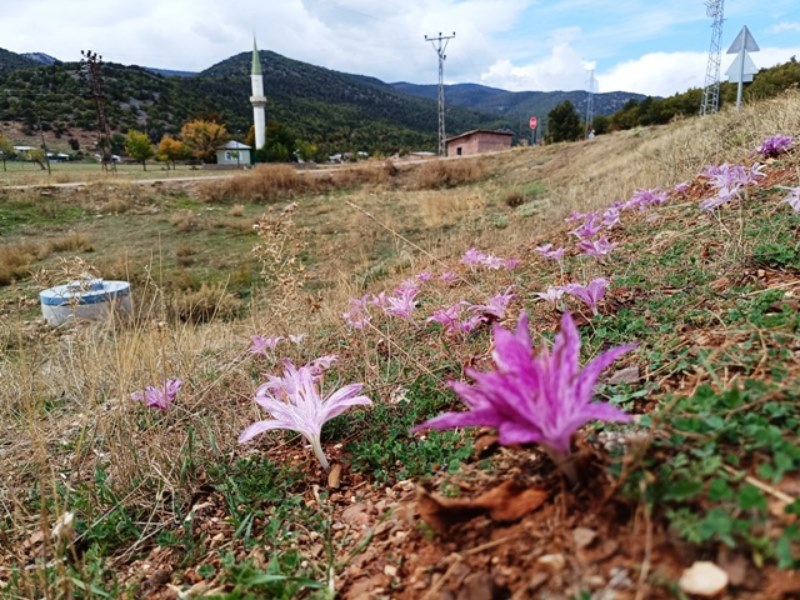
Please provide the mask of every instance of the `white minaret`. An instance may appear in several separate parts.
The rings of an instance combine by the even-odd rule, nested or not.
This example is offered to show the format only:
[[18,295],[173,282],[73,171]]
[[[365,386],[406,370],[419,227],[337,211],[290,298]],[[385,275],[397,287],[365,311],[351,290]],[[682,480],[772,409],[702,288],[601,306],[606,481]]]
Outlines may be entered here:
[[267,101],[264,95],[263,76],[261,67],[261,63],[255,39],[254,37],[251,80],[252,88],[252,94],[250,100],[253,107],[255,136],[255,151],[264,147],[266,139],[266,123],[265,108]]

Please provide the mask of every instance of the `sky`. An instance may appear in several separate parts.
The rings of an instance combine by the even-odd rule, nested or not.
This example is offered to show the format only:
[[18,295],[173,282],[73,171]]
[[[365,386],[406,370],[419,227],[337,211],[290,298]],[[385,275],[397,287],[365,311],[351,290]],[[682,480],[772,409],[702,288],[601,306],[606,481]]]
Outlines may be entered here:
[[[82,48],[97,51],[108,61],[177,70],[200,71],[233,55],[251,49],[254,35],[260,48],[271,50],[287,57],[336,70],[376,77],[387,82],[436,83],[439,74],[436,52],[424,36],[450,35],[444,76],[448,83],[475,83],[515,91],[588,90],[590,69],[594,69],[597,92],[625,91],[664,96],[703,86],[711,36],[711,21],[702,0],[236,0],[174,0],[155,2],[124,0],[27,0],[4,3],[0,25],[0,47],[16,52],[42,51],[64,61],[79,61]],[[729,0],[725,4],[722,74],[735,57],[724,54],[742,27],[747,25],[762,50],[751,57],[758,68],[773,66],[800,54],[800,4],[795,0]]]

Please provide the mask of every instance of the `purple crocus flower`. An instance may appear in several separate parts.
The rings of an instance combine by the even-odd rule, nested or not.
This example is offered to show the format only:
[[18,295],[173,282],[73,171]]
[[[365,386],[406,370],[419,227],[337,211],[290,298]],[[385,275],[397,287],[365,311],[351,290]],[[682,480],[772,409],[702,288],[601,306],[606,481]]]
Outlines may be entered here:
[[677,184],[673,187],[673,191],[676,193],[682,194],[686,192],[691,184],[691,182],[687,180],[688,181],[684,181]]
[[313,360],[307,365],[315,376],[321,376],[326,370],[330,369],[333,365],[339,361],[338,355],[330,354],[332,355],[324,355]]
[[409,287],[396,290],[397,296],[386,298],[386,304],[384,312],[389,315],[405,319],[410,319],[416,306],[416,297],[418,293],[418,289]]
[[536,292],[535,295],[540,298],[554,304],[558,302],[562,297],[566,291],[563,287],[559,286],[549,286],[546,291],[542,292]]
[[462,264],[471,266],[481,264],[481,263],[485,256],[484,254],[475,248],[471,248],[466,250],[462,257],[461,262]]
[[757,149],[757,152],[768,158],[774,158],[781,154],[789,151],[794,145],[794,138],[788,135],[776,134],[765,139]]
[[487,320],[481,315],[475,315],[469,318],[465,319],[461,317],[463,309],[470,305],[465,300],[452,305],[436,310],[431,317],[426,319],[426,324],[433,323],[437,323],[441,325],[448,336],[454,336],[458,334],[467,334],[473,331]]
[[181,379],[167,379],[162,386],[146,386],[143,391],[132,393],[131,396],[132,400],[144,401],[149,408],[155,408],[165,413],[169,406],[174,400],[183,383]]
[[641,189],[636,190],[628,201],[624,203],[623,208],[627,210],[636,209],[643,212],[653,206],[659,206],[667,202],[669,198],[668,193],[657,188]]
[[752,185],[765,176],[762,172],[764,165],[756,164],[749,169],[745,169],[742,165],[732,165],[725,163],[718,167],[709,166],[701,175],[707,178],[717,193],[713,196],[702,201],[699,206],[703,210],[710,211],[730,202],[738,197],[740,192],[745,186]]
[[268,351],[274,352],[278,345],[284,338],[281,336],[271,336],[267,337],[259,335],[253,335],[251,338],[251,345],[248,350],[248,354],[268,356]]
[[586,287],[580,284],[574,283],[567,284],[564,288],[567,293],[574,296],[584,302],[591,310],[593,315],[598,315],[597,305],[603,298],[606,292],[608,284],[607,280],[603,278],[598,278],[590,282]]
[[300,334],[289,334],[289,336],[288,337],[291,343],[297,346],[301,345],[306,337],[307,337],[306,334],[302,333]]
[[469,307],[470,311],[481,315],[499,320],[503,320],[508,305],[515,296],[510,287],[504,293],[495,295],[484,305],[473,305]]
[[239,443],[244,443],[264,432],[277,429],[285,429],[295,431],[302,435],[311,443],[314,453],[326,471],[330,466],[321,446],[321,433],[323,424],[346,411],[349,407],[357,405],[368,405],[372,403],[368,397],[359,394],[364,385],[359,383],[347,385],[325,397],[321,395],[319,378],[309,365],[298,368],[287,362],[282,378],[270,376],[267,382],[258,388],[255,397],[256,402],[271,415],[272,419],[259,421],[247,427],[239,436]]
[[610,242],[606,236],[604,236],[597,240],[584,240],[578,243],[578,247],[584,255],[600,258],[604,257],[612,252],[617,245],[618,244]]
[[445,271],[438,277],[442,281],[451,284],[456,282],[460,279],[457,273],[450,271]]
[[576,229],[570,232],[581,240],[591,239],[601,231],[602,227],[597,221],[598,216],[594,213],[590,213],[582,225]]
[[555,248],[552,243],[548,243],[537,247],[533,250],[540,255],[551,260],[557,261],[561,261],[565,253],[565,249],[563,247]]
[[429,281],[433,278],[433,274],[427,271],[424,271],[419,273],[416,277],[416,279],[420,282],[425,282]]
[[789,205],[792,209],[795,214],[800,214],[800,187],[790,188],[790,192],[785,199],[781,202]]
[[354,298],[349,301],[349,310],[342,315],[347,325],[353,329],[364,329],[371,320],[371,316],[367,310],[367,304],[369,301],[369,296],[365,296],[361,298]]
[[621,222],[620,216],[621,212],[620,208],[615,206],[611,206],[602,213],[601,218],[601,222],[604,227],[609,230],[620,224]]
[[555,339],[551,353],[545,346],[534,356],[528,324],[528,315],[522,312],[516,331],[512,332],[496,324],[493,331],[494,347],[492,357],[496,367],[493,371],[483,372],[468,369],[467,374],[474,380],[475,384],[451,381],[449,385],[470,410],[463,412],[449,412],[424,422],[414,428],[414,432],[430,429],[442,430],[460,427],[481,426],[496,427],[501,445],[537,443],[543,446],[562,470],[574,481],[576,476],[570,457],[573,435],[584,425],[594,420],[628,422],[631,417],[607,402],[593,402],[593,389],[602,371],[636,345],[628,345],[614,348],[602,353],[581,369],[579,359],[581,344],[580,337],[571,315],[567,312],[562,316],[561,329]]

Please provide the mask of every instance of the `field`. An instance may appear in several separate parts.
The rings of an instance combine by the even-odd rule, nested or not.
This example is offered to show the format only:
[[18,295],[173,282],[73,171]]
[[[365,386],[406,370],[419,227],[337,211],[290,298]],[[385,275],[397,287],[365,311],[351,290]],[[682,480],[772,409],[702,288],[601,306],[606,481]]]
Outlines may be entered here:
[[[685,570],[698,561],[725,575],[725,598],[791,598],[800,594],[800,442],[800,218],[784,199],[800,182],[800,148],[765,157],[755,150],[768,135],[800,135],[800,94],[795,92],[742,111],[609,135],[586,142],[517,149],[480,158],[407,165],[373,163],[335,172],[299,173],[286,166],[264,166],[231,179],[141,185],[105,180],[70,189],[0,190],[0,501],[0,595],[10,598],[150,597],[155,598],[688,598]],[[525,416],[535,422],[548,410],[567,411],[577,380],[568,375],[570,360],[585,365],[616,346],[636,344],[601,375],[592,390],[608,416],[632,415],[626,424],[588,418],[571,429],[555,416],[547,427],[566,426],[566,450],[553,433],[519,444],[522,421],[483,414],[476,427],[410,432],[429,417],[468,409],[447,382],[481,383],[479,372],[529,367],[500,328],[514,330],[525,312],[535,348],[555,346],[553,404]],[[313,380],[327,395],[344,386],[371,399],[329,420],[316,449],[312,434],[277,429],[238,444],[244,428],[268,416],[253,400],[266,378],[329,355]],[[134,317],[51,329],[39,318],[38,290],[86,273],[133,283]],[[699,205],[721,195],[709,165],[741,165],[749,180],[712,210]],[[589,216],[565,223],[572,211],[603,214],[603,233],[587,234],[582,254],[573,231],[597,225]],[[603,278],[608,283],[604,297],[584,303],[576,289]],[[582,348],[565,350],[566,312],[574,318]],[[161,411],[130,397],[147,387]],[[545,258],[545,243],[567,250],[560,260]],[[541,298],[552,285],[563,288],[561,298]],[[168,395],[164,381],[180,379],[180,391]]]

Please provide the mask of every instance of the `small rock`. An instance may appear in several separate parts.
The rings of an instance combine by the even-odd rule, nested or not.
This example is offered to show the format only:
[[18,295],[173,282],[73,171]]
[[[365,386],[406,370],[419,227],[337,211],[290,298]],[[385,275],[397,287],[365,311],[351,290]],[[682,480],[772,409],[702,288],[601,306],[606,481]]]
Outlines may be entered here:
[[623,383],[630,384],[636,384],[640,379],[640,372],[638,366],[632,366],[615,371],[607,382],[610,385],[618,385]]
[[328,487],[331,489],[339,489],[340,485],[341,475],[342,469],[342,465],[337,463],[333,466],[328,474]]
[[688,569],[684,571],[679,581],[679,586],[681,590],[687,594],[704,597],[713,597],[719,594],[727,588],[729,581],[727,573],[715,564],[707,561],[697,561]]
[[349,525],[359,527],[367,525],[370,521],[365,504],[361,503],[356,503],[344,510],[341,516],[342,520]]
[[384,568],[384,574],[388,576],[389,577],[394,578],[398,575],[398,570],[396,566],[392,565],[386,565]]
[[585,548],[591,545],[597,537],[597,532],[591,529],[585,528],[576,528],[573,532],[573,539],[575,546],[579,549]]
[[492,600],[494,597],[495,587],[491,577],[486,573],[479,572],[467,576],[457,596],[457,600]]
[[555,572],[559,572],[563,570],[566,565],[566,561],[564,555],[559,553],[560,554],[552,554],[544,555],[538,558],[537,563],[546,567]]

